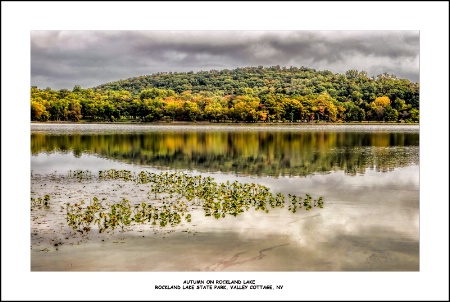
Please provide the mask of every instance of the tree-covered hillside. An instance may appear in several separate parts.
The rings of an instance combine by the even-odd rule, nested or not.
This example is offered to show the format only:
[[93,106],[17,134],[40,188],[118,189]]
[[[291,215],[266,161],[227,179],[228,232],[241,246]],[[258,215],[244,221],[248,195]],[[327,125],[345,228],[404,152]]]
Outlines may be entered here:
[[212,70],[207,72],[165,73],[137,77],[110,83],[87,89],[75,86],[72,91],[65,89],[55,91],[49,88],[42,90],[35,87],[31,88],[31,119],[35,121],[60,120],[78,121],[82,119],[90,121],[111,121],[124,120],[150,122],[162,120],[166,121],[265,122],[311,122],[396,121],[419,122],[419,84],[387,74],[370,77],[364,71],[350,70],[343,74],[335,74],[329,71],[319,71],[303,67],[282,68],[278,66],[268,68],[260,67],[239,68],[232,70]]

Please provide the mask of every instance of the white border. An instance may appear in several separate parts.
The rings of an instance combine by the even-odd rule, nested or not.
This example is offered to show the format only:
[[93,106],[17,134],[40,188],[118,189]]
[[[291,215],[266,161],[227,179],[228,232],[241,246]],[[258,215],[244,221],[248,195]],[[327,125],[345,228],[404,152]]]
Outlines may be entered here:
[[[2,300],[24,299],[28,300],[51,299],[75,300],[79,299],[168,300],[212,299],[275,300],[383,300],[448,300],[448,239],[448,156],[448,104],[449,2],[321,2],[260,2],[206,2],[143,3],[139,2],[2,2],[2,82],[1,86],[2,142],[2,211]],[[321,30],[394,30],[420,30],[421,48],[421,176],[421,242],[420,273],[247,273],[243,274],[205,273],[30,273],[29,244],[29,218],[28,214],[30,141],[29,102],[30,72],[30,30],[43,30],[48,29],[198,29]],[[242,292],[230,291],[230,295],[220,295],[216,292],[156,291],[150,289],[157,282],[181,283],[183,279],[251,278],[261,282],[282,283],[286,288],[277,298],[264,292]],[[145,288],[149,291],[124,290],[128,288]],[[108,283],[100,282],[105,277]]]

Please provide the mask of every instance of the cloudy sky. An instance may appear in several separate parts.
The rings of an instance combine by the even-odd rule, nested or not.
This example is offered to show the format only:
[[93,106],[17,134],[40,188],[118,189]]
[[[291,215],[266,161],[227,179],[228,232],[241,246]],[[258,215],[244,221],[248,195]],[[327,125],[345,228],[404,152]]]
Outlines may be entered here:
[[43,88],[50,87],[54,89],[66,88],[72,89],[76,84],[86,88],[112,81],[159,72],[167,72],[208,71],[212,69],[229,69],[248,66],[302,66],[342,73],[350,69],[364,70],[372,77],[385,72],[419,82],[419,31],[31,31],[31,85]]

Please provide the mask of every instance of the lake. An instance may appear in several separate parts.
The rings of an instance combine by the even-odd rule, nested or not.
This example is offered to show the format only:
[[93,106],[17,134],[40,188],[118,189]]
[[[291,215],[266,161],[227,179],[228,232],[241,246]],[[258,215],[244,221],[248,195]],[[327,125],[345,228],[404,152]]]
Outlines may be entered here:
[[[31,197],[50,195],[52,210],[32,212],[31,234],[31,270],[40,271],[419,271],[419,126],[415,125],[228,125],[209,124],[195,125],[158,124],[154,125],[87,124],[33,124],[31,130]],[[148,226],[102,234],[94,230],[87,234],[76,234],[68,228],[61,205],[103,197],[115,202],[125,197],[135,204],[148,197],[148,188],[124,182],[109,182],[98,179],[98,173],[109,169],[127,170],[137,173],[144,170],[154,172],[183,172],[189,175],[210,176],[220,183],[237,181],[249,184],[254,183],[266,186],[274,193],[319,196],[324,198],[324,208],[301,209],[295,213],[282,209],[269,209],[269,213],[252,209],[236,217],[215,218],[205,217],[201,209],[193,209],[191,223],[184,221],[176,226]],[[91,171],[92,179],[70,179],[67,174],[77,170]]]

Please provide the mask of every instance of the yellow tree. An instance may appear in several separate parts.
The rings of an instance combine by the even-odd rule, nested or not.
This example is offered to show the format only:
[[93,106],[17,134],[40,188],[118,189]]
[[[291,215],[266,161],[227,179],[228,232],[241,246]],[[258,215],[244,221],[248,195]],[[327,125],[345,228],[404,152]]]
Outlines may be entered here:
[[372,111],[374,116],[376,116],[378,120],[384,120],[385,114],[385,108],[391,104],[389,97],[385,96],[380,96],[382,97],[377,97],[374,101],[370,103],[371,111]]
[[166,98],[164,102],[165,103],[164,107],[164,111],[166,115],[171,117],[172,119],[172,121],[174,121],[176,116],[182,113],[183,107],[184,102],[182,100],[173,98],[174,97],[168,97],[170,98]]
[[337,111],[337,109],[333,102],[333,98],[327,93],[321,93],[317,98],[316,102],[318,109],[319,107],[319,112],[321,116],[328,118],[329,121],[336,121]]
[[388,104],[389,106],[391,102],[389,98],[390,97],[384,96],[380,97],[377,97],[373,102],[376,106],[377,107],[383,107],[383,108],[387,106]]
[[186,120],[191,121],[196,121],[197,117],[199,114],[200,113],[199,110],[197,103],[189,101],[186,101],[183,106],[184,116]]
[[346,108],[341,105],[338,105],[337,108],[337,117],[340,121],[344,121],[345,119],[345,114]]
[[218,122],[226,117],[226,111],[225,109],[220,102],[212,102],[205,107],[205,117],[210,121],[214,120]]
[[39,102],[32,100],[31,103],[31,119],[35,121],[40,121],[42,118],[45,111],[45,108],[43,104]]

